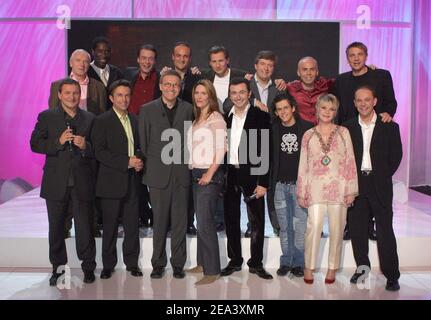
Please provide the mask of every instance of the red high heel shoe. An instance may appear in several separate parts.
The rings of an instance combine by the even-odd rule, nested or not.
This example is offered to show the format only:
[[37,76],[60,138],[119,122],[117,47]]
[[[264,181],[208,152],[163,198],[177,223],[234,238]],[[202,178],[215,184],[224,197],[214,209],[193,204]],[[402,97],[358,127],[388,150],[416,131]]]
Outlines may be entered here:
[[325,283],[328,284],[333,284],[335,282],[335,278],[333,279],[331,279],[325,278]]
[[304,276],[304,282],[307,284],[313,284],[314,280],[315,279],[306,279]]

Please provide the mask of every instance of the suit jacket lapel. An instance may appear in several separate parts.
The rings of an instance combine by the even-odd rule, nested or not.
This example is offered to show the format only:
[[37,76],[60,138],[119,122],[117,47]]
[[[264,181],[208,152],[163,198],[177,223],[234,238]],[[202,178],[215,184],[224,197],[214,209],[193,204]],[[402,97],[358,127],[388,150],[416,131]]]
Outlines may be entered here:
[[165,126],[169,128],[170,127],[170,123],[165,111],[164,108],[162,101],[162,98],[159,98],[157,102],[159,106],[159,110],[160,112],[159,117],[161,121]]
[[259,91],[257,85],[256,80],[254,78],[250,81],[250,85],[251,91],[252,91],[254,95],[257,100],[261,101],[261,99]]

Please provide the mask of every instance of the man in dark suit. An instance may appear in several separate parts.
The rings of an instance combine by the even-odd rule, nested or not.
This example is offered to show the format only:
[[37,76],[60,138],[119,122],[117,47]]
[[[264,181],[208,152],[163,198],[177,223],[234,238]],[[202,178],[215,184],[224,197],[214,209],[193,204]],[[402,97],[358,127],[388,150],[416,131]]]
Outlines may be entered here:
[[51,286],[55,286],[61,274],[57,268],[67,264],[67,255],[64,234],[64,228],[68,205],[72,203],[76,235],[76,246],[78,257],[82,262],[85,283],[91,283],[95,281],[94,271],[96,267],[95,256],[96,252],[94,238],[92,234],[92,218],[91,209],[95,195],[94,190],[94,175],[91,160],[93,156],[90,140],[90,133],[95,116],[78,108],[81,91],[79,83],[69,78],[59,81],[57,96],[60,104],[55,108],[49,109],[40,113],[30,141],[32,151],[46,155],[40,196],[46,200],[49,224],[49,256],[53,269],[52,275],[49,281]]
[[[90,63],[90,67],[88,73],[89,77],[99,81],[104,85],[107,92],[110,85],[115,81],[123,78],[122,72],[119,68],[114,65],[110,64],[111,56],[111,43],[107,38],[103,37],[97,37],[93,40],[91,52],[94,60]],[[106,109],[110,109],[112,107],[112,103],[109,98],[107,101]]]
[[251,257],[248,261],[249,272],[255,274],[264,279],[272,279],[272,275],[265,271],[262,264],[263,256],[264,232],[264,198],[269,184],[269,114],[251,106],[249,100],[251,94],[249,81],[243,78],[233,78],[229,87],[229,96],[235,105],[226,117],[229,145],[227,156],[227,185],[224,200],[224,210],[226,229],[228,253],[230,261],[220,274],[225,277],[236,271],[241,270],[243,261],[241,250],[240,209],[241,193],[244,197],[250,210],[251,236]]
[[139,157],[138,122],[137,117],[127,111],[130,102],[131,86],[127,80],[118,80],[111,84],[109,97],[113,104],[113,108],[96,118],[92,135],[96,158],[99,162],[99,167],[96,188],[96,196],[101,198],[101,205],[103,217],[103,232],[102,251],[103,269],[101,275],[102,280],[110,278],[117,262],[117,254],[116,247],[119,218],[121,214],[124,229],[123,252],[123,259],[127,270],[135,277],[141,277],[142,273],[138,266],[138,262],[140,249],[138,220],[139,216],[138,189],[139,184],[138,173],[143,169],[143,162]]
[[402,158],[402,147],[399,128],[395,122],[385,122],[375,111],[375,107],[378,103],[376,94],[373,87],[367,86],[361,86],[356,90],[354,103],[360,116],[350,120],[344,124],[349,130],[354,148],[359,180],[359,195],[356,199],[348,221],[355,260],[358,268],[350,281],[356,284],[364,272],[363,267],[371,268],[368,256],[368,228],[369,214],[375,216],[377,237],[377,246],[381,270],[387,279],[386,290],[393,291],[399,290],[398,280],[400,276],[396,240],[392,226],[393,214],[392,206],[393,194],[392,177],[398,168]]
[[187,209],[191,179],[186,159],[181,159],[184,152],[184,138],[187,120],[191,126],[192,116],[192,106],[188,103],[177,98],[181,87],[181,77],[176,71],[170,70],[161,75],[160,82],[161,98],[142,106],[139,113],[139,128],[141,148],[144,160],[144,169],[142,183],[148,186],[154,215],[153,228],[153,255],[151,260],[153,268],[150,278],[162,278],[167,264],[166,241],[169,226],[171,226],[171,257],[170,261],[173,268],[173,277],[182,279],[185,275],[183,269],[186,259],[186,241]]
[[[79,103],[79,107],[96,115],[103,113],[106,109],[106,91],[104,85],[100,82],[88,76],[88,72],[91,58],[89,53],[82,49],[77,49],[72,53],[69,61],[71,69],[70,77],[78,82],[81,88],[81,95]],[[50,90],[49,103],[49,108],[54,108],[59,104],[58,91],[61,80],[52,82]]]
[[137,52],[137,62],[140,67],[129,67],[124,70],[124,78],[130,82],[132,87],[132,95],[129,109],[129,113],[132,113],[138,115],[140,107],[145,104],[159,98],[161,94],[159,87],[159,81],[160,77],[159,72],[155,69],[157,58],[157,50],[152,44],[147,44],[140,46]]
[[[352,42],[346,49],[346,55],[351,71],[341,74],[336,78],[333,90],[339,100],[338,123],[341,124],[353,118],[357,117],[358,113],[353,103],[355,91],[361,86],[365,85],[373,87],[376,93],[377,103],[374,110],[383,122],[390,122],[396,113],[397,103],[394,92],[393,84],[391,75],[389,71],[382,69],[374,69],[366,65],[368,54],[368,48],[362,42]],[[369,238],[376,241],[376,236],[373,222],[370,218],[369,233]],[[345,241],[349,239],[349,233],[346,225],[344,237]],[[350,213],[349,209],[347,219],[349,219]]]

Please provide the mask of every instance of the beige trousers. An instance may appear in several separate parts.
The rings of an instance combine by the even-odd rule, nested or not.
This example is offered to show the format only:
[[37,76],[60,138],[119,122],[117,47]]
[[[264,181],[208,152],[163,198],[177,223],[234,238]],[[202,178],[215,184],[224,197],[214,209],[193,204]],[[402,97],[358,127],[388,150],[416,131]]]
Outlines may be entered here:
[[343,235],[346,222],[347,208],[343,205],[314,204],[308,208],[308,214],[307,227],[305,237],[305,268],[314,270],[316,267],[316,263],[320,248],[321,233],[323,228],[324,217],[327,213],[329,222],[329,243],[328,268],[334,270],[339,269],[342,249]]

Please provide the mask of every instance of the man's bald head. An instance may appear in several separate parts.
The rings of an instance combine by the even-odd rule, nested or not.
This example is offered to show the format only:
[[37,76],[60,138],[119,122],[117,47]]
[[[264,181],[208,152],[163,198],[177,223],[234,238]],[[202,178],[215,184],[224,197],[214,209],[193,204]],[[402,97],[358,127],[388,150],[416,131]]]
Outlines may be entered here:
[[312,89],[317,78],[318,74],[318,65],[317,60],[312,57],[308,56],[304,57],[299,60],[298,65],[297,74],[304,87]]

